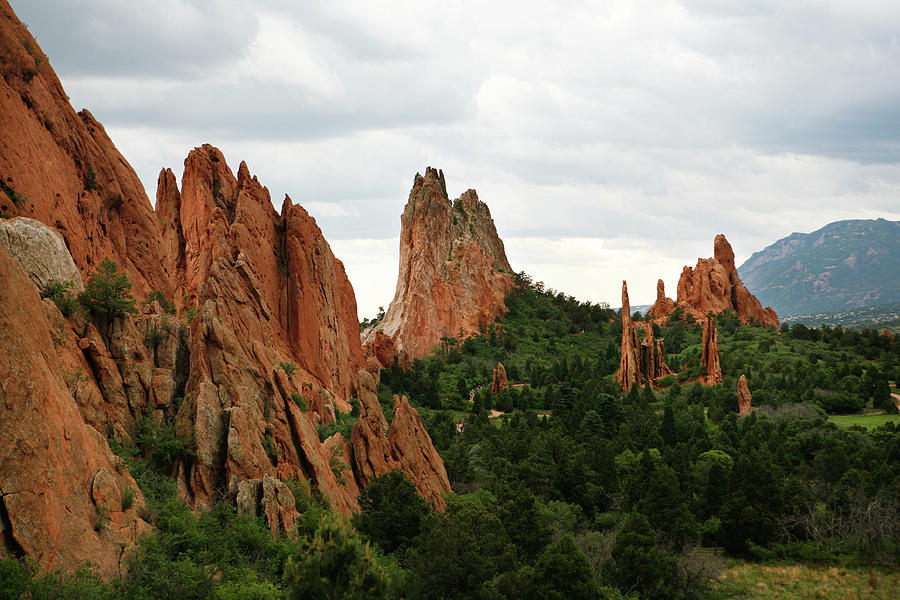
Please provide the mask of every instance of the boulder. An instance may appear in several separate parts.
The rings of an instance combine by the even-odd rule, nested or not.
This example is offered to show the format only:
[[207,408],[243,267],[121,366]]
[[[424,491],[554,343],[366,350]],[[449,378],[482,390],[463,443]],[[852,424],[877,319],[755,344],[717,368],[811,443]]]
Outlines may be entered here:
[[25,217],[19,217],[0,221],[0,242],[27,273],[40,291],[51,281],[62,282],[71,282],[73,293],[84,289],[82,278],[66,246],[63,238],[58,232],[39,221]]
[[508,389],[509,385],[505,368],[502,362],[498,362],[497,367],[493,370],[491,392],[496,394],[503,390]]

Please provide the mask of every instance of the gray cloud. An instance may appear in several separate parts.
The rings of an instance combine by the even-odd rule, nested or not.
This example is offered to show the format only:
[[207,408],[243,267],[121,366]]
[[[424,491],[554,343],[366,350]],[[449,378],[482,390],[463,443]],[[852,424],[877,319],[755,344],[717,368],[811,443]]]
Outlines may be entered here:
[[[358,258],[376,246],[383,261],[392,260],[383,243],[352,241],[395,238],[413,174],[428,165],[444,168],[452,196],[474,186],[489,205],[501,234],[511,238],[641,240],[640,254],[626,244],[546,243],[542,251],[558,251],[601,276],[622,277],[591,262],[590,252],[602,248],[605,258],[637,256],[662,263],[674,252],[687,252],[680,264],[708,254],[713,235],[726,232],[740,257],[792,231],[809,231],[839,218],[900,217],[896,201],[900,191],[900,6],[895,2],[830,0],[816,3],[617,0],[601,3],[575,1],[518,5],[513,11],[504,2],[394,3],[389,11],[379,4],[334,0],[328,2],[163,0],[152,4],[124,1],[11,0],[48,55],[77,107],[88,106],[107,128],[154,196],[156,175],[163,164],[178,169],[189,149],[206,141],[220,146],[233,166],[245,158],[279,205],[284,193],[310,206],[326,234]],[[385,304],[390,298],[371,299],[359,288],[361,306]],[[521,261],[534,261],[527,242],[519,245]],[[559,265],[551,267],[574,283],[579,278]],[[382,264],[378,273],[397,271]]]

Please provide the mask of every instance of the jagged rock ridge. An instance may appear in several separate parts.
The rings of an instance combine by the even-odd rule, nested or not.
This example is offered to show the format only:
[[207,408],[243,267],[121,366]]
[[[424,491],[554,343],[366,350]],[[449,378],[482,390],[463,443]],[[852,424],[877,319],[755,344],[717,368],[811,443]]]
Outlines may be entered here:
[[[41,262],[42,249],[18,256],[28,274],[0,243],[0,408],[2,420],[19,426],[0,428],[0,554],[30,555],[44,567],[74,568],[84,560],[96,562],[107,576],[118,572],[123,551],[148,526],[136,516],[143,502],[139,492],[132,508],[122,509],[122,493],[137,486],[109,449],[107,435],[127,442],[141,417],[171,423],[190,433],[195,456],[176,463],[174,472],[184,498],[202,507],[221,491],[236,501],[241,510],[263,514],[277,534],[289,531],[295,509],[279,479],[299,477],[311,480],[339,513],[355,511],[359,486],[380,469],[364,475],[353,443],[337,434],[320,443],[315,426],[349,410],[352,395],[374,395],[377,382],[370,377],[360,343],[353,289],[313,219],[286,197],[280,214],[272,207],[268,192],[242,163],[235,178],[218,149],[203,145],[188,156],[180,190],[171,171],[162,171],[155,214],[134,173],[87,111],[76,115],[49,64],[5,1],[0,0],[0,183],[0,207],[7,216],[30,216],[45,225],[27,225],[37,235],[18,236],[16,243],[48,242],[60,260]],[[40,301],[39,288],[48,278],[72,278],[79,288],[107,256],[127,272],[138,301],[157,289],[176,304],[178,315],[166,314],[159,302],[145,302],[136,315],[95,322],[79,311],[64,317],[50,300]],[[442,508],[441,494],[450,491],[445,470],[415,410],[398,398],[390,428],[376,400],[367,411],[390,442],[381,463],[403,470],[432,505]],[[373,442],[359,419],[351,437],[361,445]],[[100,506],[109,508],[109,518],[96,528]],[[2,223],[18,229],[16,218]]]
[[464,337],[474,334],[505,312],[504,299],[514,285],[513,274],[488,208],[470,188],[452,203],[448,196],[443,172],[429,167],[424,176],[417,174],[401,219],[400,260],[398,280],[394,298],[380,323],[363,334],[364,342],[386,367],[394,360],[405,361],[425,356],[438,346],[442,337]]
[[718,234],[714,242],[714,258],[698,259],[696,267],[685,266],[678,282],[676,305],[699,319],[703,319],[710,312],[717,314],[726,309],[733,309],[742,323],[747,324],[755,320],[766,326],[778,326],[778,318],[774,310],[769,307],[764,309],[758,300],[742,283],[735,267],[733,250],[724,235]]

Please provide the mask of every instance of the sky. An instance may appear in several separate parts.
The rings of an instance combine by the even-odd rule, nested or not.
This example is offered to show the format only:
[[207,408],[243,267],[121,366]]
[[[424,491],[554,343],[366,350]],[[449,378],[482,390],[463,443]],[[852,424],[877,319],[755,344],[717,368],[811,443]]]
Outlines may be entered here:
[[733,245],[738,265],[758,250],[795,231],[811,232],[834,220],[882,217],[900,221],[900,2],[867,0],[656,0],[523,2],[399,0],[390,3],[303,0],[10,0],[49,58],[76,109],[89,108],[139,175],[152,202],[160,169],[168,166],[180,177],[188,151],[206,142],[221,148],[234,172],[242,159],[268,188],[277,208],[286,193],[314,216],[355,287],[360,317],[370,317],[393,298],[398,268],[400,218],[415,174],[430,166],[443,169],[451,199],[472,187],[489,206],[512,267],[580,299],[620,306],[621,281],[627,278],[632,305],[652,303],[659,277],[672,298],[682,266],[711,255],[714,236],[723,232]]

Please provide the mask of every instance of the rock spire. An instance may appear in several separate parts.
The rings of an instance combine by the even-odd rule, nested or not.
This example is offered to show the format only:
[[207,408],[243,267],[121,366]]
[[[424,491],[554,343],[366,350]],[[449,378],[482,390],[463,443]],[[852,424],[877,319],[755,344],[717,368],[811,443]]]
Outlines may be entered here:
[[[623,330],[622,336],[620,365],[617,375],[617,380],[624,391],[628,391],[634,383],[642,386],[672,373],[665,361],[665,356],[663,340],[654,338],[651,324],[633,323],[630,312],[630,304],[627,289],[627,283],[623,280],[621,314]],[[643,340],[637,331],[643,331]]]
[[504,299],[514,285],[513,274],[488,208],[471,188],[453,202],[448,197],[443,172],[429,167],[424,176],[417,174],[401,219],[400,260],[399,273],[395,296],[378,326],[363,333],[364,343],[376,353],[383,365],[388,357],[385,351],[390,345],[375,339],[379,333],[392,340],[393,360],[405,361],[425,356],[438,346],[442,337],[466,337],[478,332],[505,312]]
[[719,352],[718,335],[714,317],[708,317],[704,323],[702,337],[702,355],[701,359],[702,365],[706,368],[705,383],[711,386],[723,381]]
[[739,410],[739,416],[746,416],[750,414],[751,410],[751,403],[752,397],[750,393],[746,378],[743,373],[739,378],[737,386],[737,394]]

